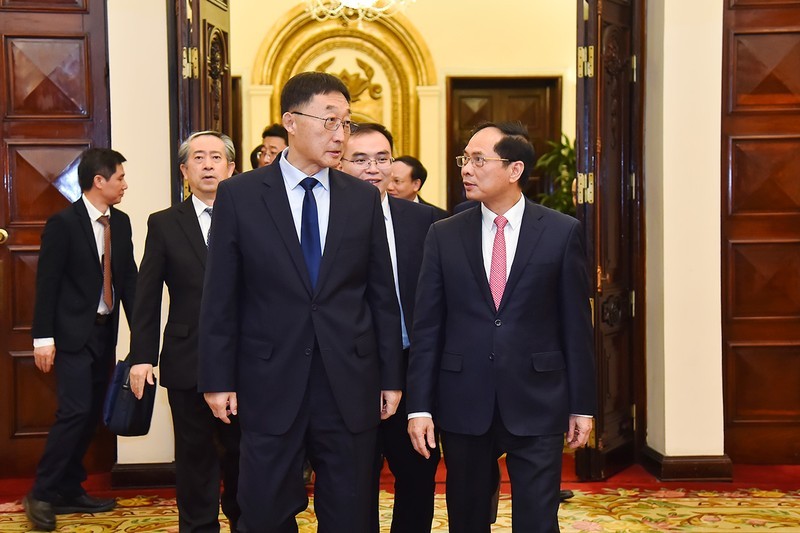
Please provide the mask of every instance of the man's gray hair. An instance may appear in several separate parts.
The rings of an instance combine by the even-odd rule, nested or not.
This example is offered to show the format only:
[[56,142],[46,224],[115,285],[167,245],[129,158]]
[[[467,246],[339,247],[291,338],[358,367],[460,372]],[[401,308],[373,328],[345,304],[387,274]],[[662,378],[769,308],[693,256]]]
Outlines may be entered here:
[[189,144],[195,139],[201,136],[213,136],[222,140],[224,144],[226,158],[228,162],[233,162],[235,158],[235,149],[232,139],[226,135],[217,131],[207,130],[192,133],[179,147],[178,154],[179,164],[184,164],[187,162],[189,155]]

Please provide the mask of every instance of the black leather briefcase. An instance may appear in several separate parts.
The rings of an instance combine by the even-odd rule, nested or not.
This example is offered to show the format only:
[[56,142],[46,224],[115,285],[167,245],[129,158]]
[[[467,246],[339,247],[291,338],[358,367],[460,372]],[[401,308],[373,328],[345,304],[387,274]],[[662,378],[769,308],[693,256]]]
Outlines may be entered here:
[[105,399],[103,413],[103,419],[105,424],[112,433],[121,436],[140,436],[148,433],[152,417],[156,388],[156,379],[152,385],[145,382],[143,397],[138,401],[130,388],[130,381],[129,377],[130,365],[126,360],[117,362]]

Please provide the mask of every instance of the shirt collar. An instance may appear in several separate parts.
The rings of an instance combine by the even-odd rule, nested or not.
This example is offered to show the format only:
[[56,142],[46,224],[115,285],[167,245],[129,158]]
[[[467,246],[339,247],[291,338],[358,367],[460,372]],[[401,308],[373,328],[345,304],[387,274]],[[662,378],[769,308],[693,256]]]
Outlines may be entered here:
[[391,220],[391,213],[389,203],[389,196],[387,192],[384,196],[381,202],[382,212],[383,210],[383,215],[385,220]]
[[204,212],[206,208],[213,207],[205,204],[199,199],[193,195],[191,197],[193,206],[197,217],[199,217]]
[[96,221],[102,216],[110,216],[110,208],[107,209],[105,213],[99,211],[89,200],[83,193],[81,197],[86,207],[89,217],[91,221]]
[[[522,217],[524,213],[525,203],[525,196],[521,194],[519,200],[502,215],[507,219],[507,224],[511,229],[515,230],[519,228],[521,224]],[[483,224],[489,229],[491,229],[498,214],[493,212],[485,206],[485,204],[481,203],[481,211]]]
[[[289,190],[293,189],[299,186],[300,182],[308,176],[292,165],[288,162],[287,157],[290,148],[288,146],[282,153],[279,163],[283,178]],[[312,176],[318,180],[326,190],[329,190],[329,168],[325,167]]]

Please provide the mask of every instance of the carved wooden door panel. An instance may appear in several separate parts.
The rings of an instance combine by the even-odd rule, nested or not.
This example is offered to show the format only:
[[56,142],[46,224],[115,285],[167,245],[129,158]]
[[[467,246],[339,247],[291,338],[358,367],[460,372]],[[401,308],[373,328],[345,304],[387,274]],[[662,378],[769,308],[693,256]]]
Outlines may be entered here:
[[176,87],[177,101],[172,103],[177,111],[177,125],[173,129],[173,156],[174,160],[173,199],[177,202],[184,197],[188,189],[179,172],[177,162],[177,151],[179,144],[194,131],[213,130],[232,136],[232,85],[230,69],[229,35],[230,27],[229,0],[180,0],[175,3],[175,30],[179,68],[173,69],[171,86]]
[[[447,157],[448,181],[448,207],[451,211],[454,205],[464,200],[463,188],[460,171],[455,162],[455,157],[461,154],[469,140],[472,128],[481,122],[519,121],[526,125],[538,156],[550,149],[546,141],[559,141],[561,133],[561,78],[522,78],[516,79],[478,78],[462,79],[450,79],[450,126],[448,130],[449,146]],[[538,194],[545,191],[547,186],[538,178],[532,177],[524,193],[535,200]]]
[[[75,161],[83,150],[91,146],[109,146],[109,124],[105,1],[98,0],[1,0],[0,5],[0,38],[2,42],[0,61],[0,115],[0,155],[4,186],[0,191],[0,331],[0,477],[28,477],[33,475],[56,410],[55,375],[42,373],[35,368],[32,355],[31,329],[37,264],[41,232],[47,217],[80,197]],[[101,430],[85,460],[89,471],[109,471],[115,456],[115,442],[110,433]]]
[[730,0],[724,4],[723,51],[722,170],[722,302],[725,453],[736,463],[800,464],[800,290],[800,109],[800,1],[773,2],[746,0]]
[[598,411],[589,448],[576,452],[577,475],[582,479],[603,479],[633,463],[636,457],[635,411],[636,407],[636,370],[644,356],[637,353],[635,312],[638,306],[636,282],[641,259],[637,220],[640,205],[636,193],[636,179],[639,157],[641,100],[634,71],[637,53],[637,22],[642,6],[640,0],[599,0],[591,2],[579,0],[579,17],[578,137],[576,142],[578,159],[578,215],[585,224],[588,257],[594,285],[593,304],[598,395]]

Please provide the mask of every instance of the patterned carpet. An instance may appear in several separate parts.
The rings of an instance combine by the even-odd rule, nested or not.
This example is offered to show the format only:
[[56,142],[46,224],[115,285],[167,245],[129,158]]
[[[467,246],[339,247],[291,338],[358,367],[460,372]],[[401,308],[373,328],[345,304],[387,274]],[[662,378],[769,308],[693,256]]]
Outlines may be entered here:
[[[559,515],[562,532],[690,531],[694,532],[755,531],[800,532],[800,491],[768,491],[757,489],[739,489],[726,492],[671,489],[649,490],[607,488],[593,493],[576,491],[576,496],[561,506]],[[118,506],[114,511],[93,516],[73,514],[58,516],[58,532],[80,533],[123,532],[128,533],[178,532],[175,500],[154,496],[118,498]],[[6,533],[30,531],[29,526],[19,501],[0,503],[0,532]],[[501,497],[499,517],[492,532],[511,532],[511,503],[509,494]],[[433,532],[447,532],[447,523],[444,496],[437,493]],[[382,532],[388,532],[391,515],[392,493],[381,492]],[[316,521],[311,507],[298,517],[301,533],[316,531]]]

